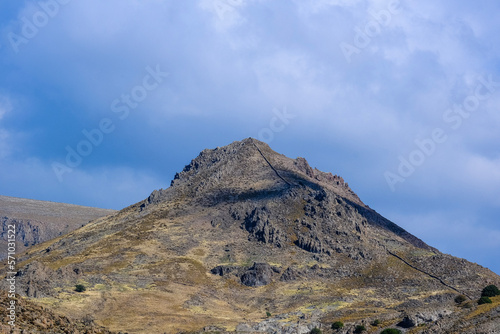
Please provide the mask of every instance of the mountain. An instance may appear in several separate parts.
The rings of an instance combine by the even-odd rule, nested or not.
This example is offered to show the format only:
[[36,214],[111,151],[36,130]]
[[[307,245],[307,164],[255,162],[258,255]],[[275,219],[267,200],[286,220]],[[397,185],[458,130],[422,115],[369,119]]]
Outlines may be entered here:
[[[7,249],[8,225],[16,225],[16,230],[17,252],[20,252],[31,246],[54,238],[65,234],[83,226],[93,220],[116,212],[117,211],[111,210],[80,206],[76,205],[34,200],[3,196],[0,196],[0,249]],[[0,253],[0,260],[6,259],[6,252]]]
[[[480,305],[476,302],[485,286],[492,284],[500,285],[500,277],[479,265],[440,252],[385,218],[363,203],[341,177],[312,169],[304,158],[291,159],[275,152],[265,143],[250,138],[222,147],[204,150],[174,177],[169,188],[156,190],[146,199],[109,216],[98,219],[72,232],[31,248],[19,256],[19,272],[16,278],[18,292],[37,303],[69,317],[94,319],[96,323],[111,330],[132,333],[196,333],[200,332],[307,333],[317,325],[327,333],[355,333],[355,326],[365,326],[368,333],[379,333],[383,327],[398,327],[408,333],[497,333],[500,321],[500,297],[492,297],[492,304]],[[343,321],[345,328],[334,331],[329,328],[334,321]],[[77,283],[88,289],[80,293],[74,291]],[[454,302],[459,295],[464,301]]]

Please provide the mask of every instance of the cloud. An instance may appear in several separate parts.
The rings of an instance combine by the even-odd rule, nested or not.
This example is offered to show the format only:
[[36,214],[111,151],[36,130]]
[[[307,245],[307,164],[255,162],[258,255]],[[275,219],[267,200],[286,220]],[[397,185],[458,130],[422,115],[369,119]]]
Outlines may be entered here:
[[2,129],[0,129],[0,159],[5,158],[9,153],[9,149],[8,140],[9,136],[8,132]]
[[439,245],[439,250],[445,253],[449,253],[456,256],[463,257],[470,261],[480,263],[498,271],[495,260],[489,258],[489,254],[497,254],[500,250],[500,230],[496,227],[491,225],[487,222],[480,222],[475,219],[473,215],[458,211],[451,215],[446,211],[436,211],[432,210],[425,213],[407,214],[390,213],[391,218],[413,234],[422,239],[431,246]]
[[102,166],[98,168],[78,169],[67,175],[63,183],[58,182],[49,163],[43,161],[37,158],[28,158],[21,161],[1,160],[0,165],[1,172],[0,177],[0,184],[2,184],[2,195],[31,198],[36,199],[116,209],[120,209],[146,198],[160,184],[168,187],[168,178],[160,179],[148,170],[133,169],[125,166]]
[[[189,2],[120,0],[70,2],[14,54],[5,35],[10,31],[21,33],[23,16],[31,18],[40,8],[37,2],[19,2],[2,11],[1,86],[6,95],[23,104],[12,113],[0,99],[0,165],[15,176],[11,181],[3,176],[10,192],[30,197],[45,196],[39,189],[49,189],[55,200],[110,206],[127,205],[156,188],[167,186],[172,175],[204,148],[219,146],[250,136],[256,137],[262,129],[269,128],[274,109],[286,109],[295,116],[282,131],[273,133],[272,148],[291,156],[304,156],[319,168],[342,175],[370,206],[399,214],[403,222],[420,211],[442,209],[443,224],[456,220],[452,213],[455,208],[468,207],[468,227],[486,221],[481,227],[494,229],[491,212],[498,209],[498,158],[500,93],[495,93],[454,131],[443,119],[443,113],[473,93],[479,76],[493,75],[494,81],[500,81],[498,65],[500,23],[490,14],[498,11],[498,3],[487,2],[479,6],[467,1],[400,2],[399,10],[384,24],[373,15],[389,8],[390,0],[322,0],[314,1],[222,0]],[[52,161],[65,161],[67,145],[73,147],[86,138],[81,131],[95,129],[103,118],[113,118],[116,128],[60,185],[50,166]],[[397,169],[400,156],[406,157],[417,148],[415,140],[428,138],[436,127],[445,129],[448,139],[392,193],[384,180],[384,171]],[[123,120],[119,120],[110,105],[142,84],[148,66],[158,65],[170,75]],[[356,44],[357,34],[378,23],[380,29],[371,30],[368,43],[347,61],[340,47],[341,43]],[[25,183],[21,174],[36,171],[38,176]],[[436,235],[436,246],[447,245],[446,235]],[[122,189],[119,195],[111,195],[115,189]]]
[[216,30],[220,32],[224,32],[236,26],[241,25],[245,22],[245,17],[241,14],[241,10],[248,4],[249,0],[200,0],[199,3],[199,7],[213,15],[213,23]]
[[3,95],[0,95],[0,120],[2,120],[4,116],[12,110],[12,105],[9,98]]
[[[10,150],[9,137],[9,133],[4,127],[3,129],[2,123],[0,123],[0,159],[4,158],[9,155]],[[1,122],[5,115],[12,111],[12,105],[9,99],[5,96],[0,95],[0,122]]]

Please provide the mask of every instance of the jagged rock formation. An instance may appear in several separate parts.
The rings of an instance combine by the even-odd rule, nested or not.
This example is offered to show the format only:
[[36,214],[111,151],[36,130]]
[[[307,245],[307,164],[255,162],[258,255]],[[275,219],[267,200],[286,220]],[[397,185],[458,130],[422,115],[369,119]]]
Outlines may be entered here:
[[[499,300],[489,309],[479,307],[469,300],[470,308],[455,305],[454,297],[461,293],[472,299],[478,298],[482,288],[490,283],[500,285],[500,277],[483,267],[442,253],[383,217],[363,203],[341,177],[312,169],[304,158],[290,159],[273,151],[264,143],[250,138],[224,147],[203,151],[175,176],[169,188],[156,190],[146,199],[111,216],[97,220],[65,236],[31,248],[20,257],[23,267],[18,276],[19,293],[43,300],[57,300],[56,310],[75,316],[80,309],[92,310],[98,324],[129,333],[195,332],[216,327],[218,331],[257,331],[273,333],[305,333],[318,324],[326,326],[338,318],[346,323],[345,333],[353,333],[356,324],[380,320],[384,326],[409,325],[414,333],[423,333],[437,326],[442,334],[453,328],[470,328],[483,318],[486,325],[497,318],[494,312],[500,307]],[[86,284],[88,293],[76,302],[68,296],[78,281]],[[481,317],[489,312],[491,321]]]
[[[281,273],[280,268],[272,266],[266,263],[254,263],[251,267],[227,266],[220,265],[212,269],[210,272],[215,275],[223,276],[233,275],[231,276],[239,277],[242,284],[246,286],[253,287],[263,286],[271,283],[273,276]],[[290,270],[285,277],[287,278],[290,277]]]
[[[92,220],[114,213],[114,210],[110,210],[58,203],[17,198],[4,196],[0,196],[0,248],[6,250],[8,229],[8,225],[15,225],[17,253],[20,253],[28,247],[38,244],[68,233],[88,223]],[[6,257],[5,252],[0,252],[0,261]]]
[[53,293],[53,289],[63,284],[69,285],[77,281],[83,275],[82,271],[76,266],[67,266],[54,270],[40,262],[32,262],[17,272],[17,276],[16,277],[24,282],[24,289],[20,291],[24,296],[38,298],[51,296]]

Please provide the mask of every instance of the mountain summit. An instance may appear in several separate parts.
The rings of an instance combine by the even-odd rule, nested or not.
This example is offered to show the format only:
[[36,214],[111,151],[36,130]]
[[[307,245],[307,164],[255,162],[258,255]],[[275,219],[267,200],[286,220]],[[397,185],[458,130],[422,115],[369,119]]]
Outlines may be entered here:
[[[265,243],[274,243],[277,247],[291,242],[309,251],[331,255],[333,251],[340,244],[348,245],[362,239],[350,240],[342,240],[342,236],[352,237],[350,230],[355,229],[360,237],[369,225],[380,228],[380,232],[388,231],[416,247],[429,250],[434,250],[422,241],[381,216],[364,204],[340,176],[327,173],[311,168],[304,158],[291,159],[275,152],[266,144],[255,139],[249,138],[239,142],[235,142],[225,147],[212,150],[205,150],[179,173],[176,174],[170,188],[153,192],[146,202],[141,204],[142,209],[153,203],[158,203],[182,196],[191,198],[196,206],[213,206],[219,204],[232,204],[232,216],[219,215],[218,220],[224,220],[231,224],[237,211],[254,211],[255,204],[261,202],[276,207],[271,213],[272,219],[264,224],[256,216],[262,231],[252,231],[263,237]],[[262,208],[256,208],[254,215],[258,215],[260,211],[269,211],[264,204]],[[338,233],[342,227],[344,233],[331,234],[333,226]],[[346,218],[355,218],[347,225]],[[351,254],[351,256],[365,256],[362,254]],[[290,220],[294,214],[300,216]],[[306,225],[307,232],[301,233]],[[359,213],[358,217],[353,216],[354,212]]]
[[[95,322],[112,330],[134,333],[223,332],[307,333],[315,326],[329,328],[334,320],[342,320],[346,327],[337,333],[354,333],[356,326],[365,326],[372,334],[387,326],[411,328],[412,333],[475,333],[469,328],[495,329],[500,318],[500,300],[494,298],[488,309],[476,304],[484,286],[500,283],[500,277],[483,267],[439,252],[365,205],[341,177],[311,168],[304,158],[291,159],[275,152],[265,143],[249,138],[224,147],[204,150],[174,177],[169,188],[156,190],[146,199],[111,216],[99,219],[69,234],[31,248],[21,256],[22,263],[17,282],[22,294],[71,317],[91,317]],[[73,290],[76,283],[86,285],[86,293],[77,293]],[[455,301],[457,295],[464,299],[459,305]]]

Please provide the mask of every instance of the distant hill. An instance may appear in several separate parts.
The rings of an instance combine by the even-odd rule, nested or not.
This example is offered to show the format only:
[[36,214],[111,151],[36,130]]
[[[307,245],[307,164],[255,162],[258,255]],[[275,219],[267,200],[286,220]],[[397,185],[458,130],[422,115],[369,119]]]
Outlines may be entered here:
[[[0,249],[6,249],[7,231],[9,224],[16,224],[17,253],[21,253],[26,248],[68,233],[88,223],[92,220],[114,213],[114,210],[103,209],[67,204],[3,196],[0,196]],[[6,257],[6,252],[2,251],[0,254],[0,261]]]
[[[492,304],[477,305],[483,287],[492,284],[500,285],[500,277],[484,267],[440,252],[385,218],[363,203],[342,177],[311,168],[304,158],[291,159],[274,151],[265,143],[250,138],[222,147],[204,150],[175,176],[169,188],[156,190],[146,199],[109,216],[98,219],[77,230],[40,245],[35,245],[19,256],[20,264],[16,281],[19,293],[53,310],[74,318],[90,316],[99,324],[111,330],[132,333],[188,333],[215,332],[304,334],[319,326],[325,333],[353,334],[358,326],[364,326],[366,333],[380,333],[383,328],[396,327],[407,333],[498,333],[500,326],[500,297],[492,297]],[[343,329],[333,331],[330,324],[341,320],[345,325]],[[88,290],[74,294],[75,284],[83,284]]]

